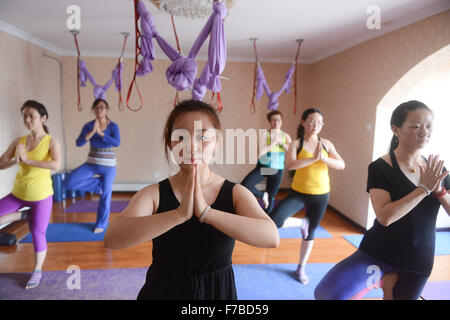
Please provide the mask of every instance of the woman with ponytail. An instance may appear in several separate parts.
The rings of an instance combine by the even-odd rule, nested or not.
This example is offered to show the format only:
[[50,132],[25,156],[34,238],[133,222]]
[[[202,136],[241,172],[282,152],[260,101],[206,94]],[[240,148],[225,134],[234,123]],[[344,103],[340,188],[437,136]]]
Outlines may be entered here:
[[[448,173],[438,155],[431,155],[426,159],[421,153],[431,137],[432,129],[433,113],[426,105],[418,101],[411,101],[400,104],[394,111],[390,123],[393,134],[389,153],[369,164],[367,188],[376,217],[373,226],[365,233],[358,250],[353,254],[337,264],[328,272],[315,289],[315,299],[359,299],[375,287],[382,287],[385,299],[418,300],[433,267],[435,247],[435,233],[436,221],[440,205],[450,214],[450,197],[447,192],[450,187],[450,180]],[[379,278],[374,281],[370,281],[374,273],[367,273],[371,265],[377,267]]]
[[107,114],[109,110],[109,104],[104,100],[99,98],[94,101],[91,109],[94,113],[96,118],[84,125],[80,134],[76,140],[76,144],[79,148],[90,141],[90,151],[86,162],[82,165],[71,172],[64,184],[67,190],[74,190],[92,192],[101,194],[97,211],[97,217],[93,232],[96,233],[103,233],[107,226],[110,212],[112,192],[112,188],[116,173],[116,158],[112,147],[118,147],[120,144],[120,133],[118,125],[114,122],[110,120]]
[[[38,286],[42,277],[42,268],[47,252],[46,231],[51,215],[53,202],[52,198],[53,190],[51,176],[51,170],[59,170],[61,163],[61,154],[59,142],[48,134],[48,129],[45,123],[48,118],[48,114],[45,106],[35,100],[28,100],[23,105],[21,109],[25,126],[31,133],[15,140],[0,158],[0,169],[6,169],[18,165],[19,167],[11,193],[0,200],[0,225],[20,220],[28,220],[33,241],[35,256],[35,266],[30,279],[26,285],[27,290]],[[25,206],[32,209],[25,211],[17,211]]]
[[299,263],[296,272],[297,279],[303,284],[307,284],[309,280],[306,274],[305,268],[313,246],[314,234],[326,210],[328,204],[330,188],[330,182],[328,168],[340,170],[345,169],[345,163],[330,140],[321,138],[318,136],[324,124],[322,114],[319,109],[309,108],[303,114],[297,132],[297,139],[290,145],[286,159],[286,169],[295,171],[290,193],[280,202],[269,215],[280,229],[286,219],[306,207],[306,215],[302,222],[301,229],[303,239],[301,247]]

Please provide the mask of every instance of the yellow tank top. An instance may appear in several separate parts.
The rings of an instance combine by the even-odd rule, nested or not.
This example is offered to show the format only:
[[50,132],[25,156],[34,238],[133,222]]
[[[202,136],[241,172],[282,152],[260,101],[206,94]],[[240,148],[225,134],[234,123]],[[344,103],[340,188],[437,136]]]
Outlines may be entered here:
[[[50,169],[39,168],[28,165],[21,162],[19,165],[19,169],[15,179],[12,194],[18,198],[25,201],[39,201],[53,195],[53,190]],[[51,135],[47,135],[43,137],[37,146],[32,150],[27,152],[27,157],[32,160],[41,161],[51,161],[49,147],[51,139]],[[26,136],[20,138],[20,143],[26,145]]]
[[[330,192],[330,180],[328,170],[328,166],[322,161],[317,161],[312,164],[306,167],[301,168],[296,170],[291,187],[295,191],[306,194],[318,195],[323,194]],[[303,149],[297,154],[297,159],[312,158],[314,155],[307,151]],[[328,153],[324,150],[322,150],[323,157],[328,157]]]

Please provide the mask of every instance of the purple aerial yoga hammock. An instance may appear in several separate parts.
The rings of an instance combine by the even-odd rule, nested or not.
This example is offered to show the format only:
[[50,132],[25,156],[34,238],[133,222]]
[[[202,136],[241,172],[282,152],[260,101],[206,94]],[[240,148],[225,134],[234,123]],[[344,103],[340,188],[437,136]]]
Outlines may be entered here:
[[277,110],[279,103],[278,98],[285,90],[288,94],[290,91],[290,87],[292,83],[292,77],[296,68],[295,67],[295,61],[289,69],[286,74],[284,83],[282,87],[279,91],[275,92],[271,92],[268,86],[262,69],[258,62],[256,80],[257,78],[256,93],[256,100],[260,100],[262,96],[264,90],[267,94],[269,99],[268,105],[268,109],[273,110]]
[[[220,2],[213,2],[213,12],[196,40],[187,57],[183,57],[180,53],[169,45],[158,33],[154,25],[154,21],[152,16],[142,1],[138,1],[137,8],[140,18],[141,45],[140,46],[142,59],[140,62],[136,71],[136,75],[142,76],[153,71],[151,60],[154,60],[154,47],[152,41],[154,37],[162,50],[169,58],[173,62],[166,71],[166,78],[170,85],[178,91],[182,91],[187,89],[192,88],[192,98],[195,100],[201,100],[204,96],[207,88],[215,93],[221,91],[221,85],[219,76],[225,68],[226,60],[226,44],[223,20],[226,16],[227,12],[225,5]],[[199,78],[195,79],[197,72],[198,66],[194,59],[205,41],[211,33],[208,52],[208,60]]]
[[[254,95],[252,99],[252,108],[254,109],[254,101],[253,99],[260,100],[262,96],[264,91],[267,93],[269,101],[268,102],[268,109],[273,110],[277,110],[279,105],[278,98],[285,90],[288,94],[290,92],[290,88],[292,84],[292,77],[296,75],[297,60],[299,55],[300,49],[300,45],[303,40],[299,39],[297,40],[298,46],[297,53],[293,63],[286,73],[284,82],[282,88],[276,92],[272,92],[268,86],[261,66],[258,60],[258,56],[256,50],[256,43],[255,45],[256,38],[252,38],[255,53],[256,58],[255,73],[255,79],[256,85],[254,89]],[[294,114],[296,111],[296,100],[295,105]],[[296,77],[295,80],[296,83]],[[296,97],[296,91],[295,94]]]
[[86,61],[80,59],[79,63],[80,73],[80,87],[86,87],[86,82],[88,78],[94,87],[93,94],[96,99],[100,98],[106,100],[106,92],[114,80],[115,86],[117,91],[121,92],[121,79],[123,72],[123,68],[122,61],[119,61],[115,68],[112,72],[112,76],[110,80],[103,86],[98,84],[97,83],[91,74],[88,70],[86,66]]
[[124,39],[121,55],[115,68],[112,72],[112,77],[104,86],[97,84],[94,78],[88,70],[86,65],[86,61],[80,59],[81,54],[80,53],[79,45],[77,40],[77,36],[78,32],[73,32],[75,42],[78,55],[77,62],[78,71],[77,75],[78,89],[78,110],[81,111],[80,98],[80,92],[79,87],[86,87],[86,83],[87,79],[91,82],[94,88],[93,93],[95,99],[101,99],[106,100],[106,92],[114,81],[116,89],[119,93],[119,110],[123,110],[122,103],[122,98],[121,94],[122,84],[123,64],[122,62],[128,33],[123,33]]

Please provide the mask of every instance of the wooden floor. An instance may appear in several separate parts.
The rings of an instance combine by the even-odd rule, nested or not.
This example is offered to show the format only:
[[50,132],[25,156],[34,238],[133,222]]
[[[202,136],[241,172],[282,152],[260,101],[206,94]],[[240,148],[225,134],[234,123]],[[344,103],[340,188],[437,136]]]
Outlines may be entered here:
[[[119,250],[106,249],[102,242],[67,242],[63,243],[48,243],[48,252],[43,271],[67,270],[70,265],[76,265],[82,269],[129,268],[139,268],[148,267],[151,263],[151,255],[152,243],[148,242],[129,249]],[[325,239],[316,238],[309,263],[336,263],[353,253],[356,249],[341,236],[345,235],[362,234],[339,215],[328,209],[320,225],[334,237]],[[233,256],[233,264],[240,264],[297,263],[299,258],[300,239],[281,239],[279,247],[274,249],[265,249],[255,248],[237,241]],[[34,264],[34,257],[33,245],[17,243],[13,246],[0,246],[0,273],[25,272],[31,272]],[[62,202],[54,204],[51,222],[57,223],[66,222],[95,222],[96,213],[65,213],[64,209],[77,200],[68,199]],[[450,255],[435,257],[434,267],[429,281],[450,280]],[[6,227],[3,231],[16,234],[18,240],[29,232],[27,223],[20,222]],[[128,200],[132,197],[133,193],[113,193],[113,200]],[[79,197],[76,199],[99,200],[97,195],[88,195],[83,198]],[[304,213],[299,211],[294,217],[302,217]],[[112,213],[111,218],[115,217],[119,213]],[[282,191],[279,195],[279,199],[284,197]]]

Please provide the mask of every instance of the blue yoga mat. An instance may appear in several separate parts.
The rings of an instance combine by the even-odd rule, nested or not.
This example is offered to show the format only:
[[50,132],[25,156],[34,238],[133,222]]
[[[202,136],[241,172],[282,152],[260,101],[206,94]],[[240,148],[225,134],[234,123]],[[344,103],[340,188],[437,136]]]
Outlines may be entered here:
[[[439,231],[441,232],[436,232],[436,240],[435,255],[450,255],[450,232],[446,231]],[[363,236],[364,235],[347,235],[343,237],[348,241],[354,246],[358,248],[362,240]]]
[[[47,242],[72,242],[95,241],[103,241],[104,235],[106,231],[102,233],[94,234],[94,223],[52,223],[48,226],[46,234]],[[32,238],[30,233],[25,237],[18,243],[32,243]]]
[[[281,239],[294,238],[301,238],[301,234],[300,227],[287,227],[283,228],[278,228],[279,234]],[[332,235],[326,231],[323,227],[319,226],[316,229],[315,234],[315,238],[332,238]]]
[[[239,300],[313,300],[315,287],[325,275],[335,264],[331,263],[309,263],[306,270],[310,282],[306,285],[301,284],[295,277],[295,271],[298,264],[257,264],[233,265],[235,276],[237,294]],[[382,289],[373,289],[363,298],[382,298]]]

